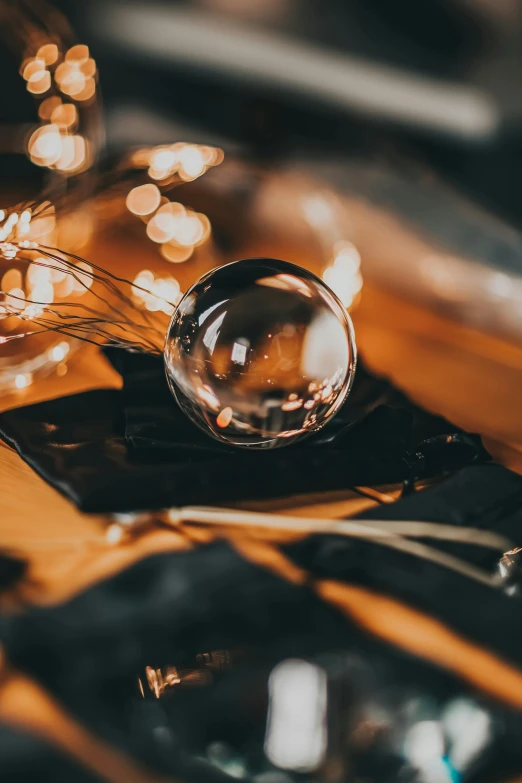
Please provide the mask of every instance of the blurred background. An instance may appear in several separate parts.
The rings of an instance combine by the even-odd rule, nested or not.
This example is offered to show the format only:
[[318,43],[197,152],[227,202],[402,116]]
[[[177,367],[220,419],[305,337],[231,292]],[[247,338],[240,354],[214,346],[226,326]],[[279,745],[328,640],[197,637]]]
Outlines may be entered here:
[[[70,21],[79,41],[87,44],[98,68],[103,99],[106,150],[114,155],[130,145],[170,143],[179,139],[218,146],[264,166],[292,167],[325,181],[346,200],[351,236],[362,255],[364,274],[409,295],[420,297],[473,324],[520,338],[522,334],[522,200],[518,197],[522,160],[522,9],[519,0],[395,0],[171,0],[167,2],[57,0],[55,4]],[[0,109],[0,144],[3,181],[33,187],[41,173],[17,149],[12,123],[32,123],[35,112],[33,97],[20,88],[17,60],[5,46],[0,53],[5,98]]]

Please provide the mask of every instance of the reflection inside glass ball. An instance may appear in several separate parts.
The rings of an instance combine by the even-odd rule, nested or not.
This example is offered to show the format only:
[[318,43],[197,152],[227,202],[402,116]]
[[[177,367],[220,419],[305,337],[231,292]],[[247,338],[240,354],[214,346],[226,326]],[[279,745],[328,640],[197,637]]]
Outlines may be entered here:
[[216,438],[232,445],[257,448],[269,448],[286,445],[322,427],[339,409],[350,390],[355,369],[356,351],[352,324],[349,315],[336,297],[321,280],[308,271],[287,262],[265,258],[255,258],[235,262],[213,270],[198,281],[184,296],[172,317],[165,343],[165,366],[170,387],[181,408],[197,425]]

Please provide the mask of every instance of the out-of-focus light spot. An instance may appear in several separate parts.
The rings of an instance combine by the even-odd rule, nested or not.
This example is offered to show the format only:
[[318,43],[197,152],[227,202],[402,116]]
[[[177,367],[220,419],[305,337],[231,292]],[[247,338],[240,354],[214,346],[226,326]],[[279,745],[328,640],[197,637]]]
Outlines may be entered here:
[[197,214],[189,211],[178,223],[173,236],[168,239],[174,239],[177,244],[184,246],[193,246],[201,242],[205,233],[205,227]]
[[129,193],[126,200],[126,204],[129,211],[136,215],[147,215],[152,213],[157,209],[160,204],[161,194],[157,186],[153,184],[146,184],[133,188]]
[[55,162],[55,167],[61,171],[68,172],[75,172],[82,168],[86,160],[86,142],[83,136],[79,135],[62,136],[62,151],[59,160]]
[[33,217],[30,224],[30,234],[31,239],[38,239],[51,234],[55,230],[56,219],[54,214],[49,214],[36,217]]
[[222,409],[216,418],[216,423],[218,427],[223,428],[228,427],[232,420],[233,416],[233,409],[229,406]]
[[83,295],[90,289],[93,284],[93,269],[91,265],[84,261],[79,261],[70,268],[73,275],[72,279],[73,281],[73,291],[78,295]]
[[42,315],[44,311],[43,307],[37,304],[32,303],[27,305],[24,309],[23,314],[24,319],[32,319],[38,317]]
[[355,246],[351,242],[343,241],[335,245],[334,252],[334,256],[333,267],[341,269],[348,274],[355,274],[359,271],[361,262],[360,254]]
[[163,171],[171,169],[176,164],[177,160],[176,156],[172,150],[167,148],[168,149],[159,149],[153,152],[150,158],[150,165],[152,169],[159,171]]
[[184,247],[169,242],[161,245],[161,255],[168,261],[172,263],[181,263],[187,261],[193,254],[194,250],[194,246]]
[[66,375],[68,370],[68,365],[64,362],[63,362],[59,364],[58,365],[56,369],[56,373],[58,377],[62,377]]
[[5,300],[6,305],[10,308],[16,310],[23,310],[25,303],[25,294],[24,290],[18,287],[14,287],[8,291]]
[[48,70],[43,70],[32,75],[27,82],[27,90],[31,93],[37,95],[47,92],[51,86],[51,75]]
[[89,50],[88,46],[82,44],[78,44],[70,48],[67,52],[64,59],[68,62],[74,62],[80,64],[86,62],[89,58]]
[[24,389],[32,384],[33,378],[31,373],[26,374],[18,374],[15,376],[14,383],[15,387],[20,390]]
[[22,74],[24,79],[27,81],[36,75],[38,76],[45,70],[45,61],[41,58],[32,58],[27,64],[24,68]]
[[44,166],[49,166],[54,164],[59,160],[62,153],[62,139],[58,127],[52,123],[41,127],[34,131],[29,140],[28,148],[31,160],[37,165]]
[[303,399],[299,399],[297,400],[290,400],[285,402],[281,405],[281,409],[286,412],[288,412],[300,409],[303,405]]
[[90,58],[80,64],[80,71],[87,77],[94,77],[96,73],[96,64],[94,59]]
[[318,228],[322,227],[332,222],[334,216],[332,206],[327,197],[321,194],[317,194],[308,196],[303,199],[303,210],[308,221],[312,225]]
[[6,271],[1,280],[1,288],[3,292],[8,291],[12,289],[22,289],[22,274],[18,269],[12,268]]
[[74,291],[75,281],[71,274],[69,274],[64,277],[64,279],[54,284],[55,297],[64,299]]
[[404,743],[404,754],[411,766],[418,770],[422,780],[433,781],[433,783],[451,783],[452,777],[445,751],[444,735],[441,723],[435,720],[424,720],[413,724],[406,732]]
[[269,679],[269,707],[264,747],[267,756],[272,763],[280,768],[306,772],[317,769],[324,760],[327,744],[326,710],[327,702],[327,679],[323,669],[304,660],[290,659],[278,664],[273,670]]
[[152,241],[160,244],[167,242],[172,239],[176,230],[176,219],[171,215],[164,214],[160,215],[155,215],[149,222],[146,229],[147,235]]
[[450,743],[451,751],[450,755],[452,764],[461,772],[465,772],[477,757],[491,741],[493,732],[491,715],[471,699],[465,698],[458,698],[451,701],[444,710],[442,717],[442,722],[446,736]]
[[79,69],[76,62],[69,62],[67,61],[60,64],[56,70],[55,75],[55,79],[61,91],[66,94],[72,97],[81,93],[85,86],[86,77]]
[[35,303],[40,304],[51,304],[54,300],[54,289],[52,283],[39,283],[31,289],[31,298]]
[[179,153],[179,174],[182,179],[187,180],[193,180],[200,176],[205,172],[206,168],[204,157],[200,149],[196,146],[190,146],[186,145]]
[[324,281],[338,297],[345,307],[350,307],[354,299],[361,289],[363,284],[362,276],[358,272],[355,274],[351,274],[341,267],[337,266],[330,266],[325,269],[322,276]]
[[62,342],[50,349],[49,355],[52,361],[57,362],[61,362],[68,354],[70,349],[69,344],[65,342]]
[[54,64],[57,60],[59,55],[59,51],[57,45],[53,43],[49,43],[44,45],[39,48],[37,52],[36,57],[44,61],[45,65],[49,66]]
[[75,126],[78,120],[78,115],[76,107],[72,104],[68,103],[62,104],[60,101],[52,110],[50,117],[51,122],[61,129],[68,130]]
[[74,95],[75,100],[79,102],[84,103],[91,100],[94,96],[96,91],[96,83],[93,77],[90,76],[85,78],[84,86],[83,86],[82,90]]
[[61,98],[58,96],[50,96],[42,101],[39,107],[38,112],[40,118],[44,120],[51,120],[52,115],[55,110],[61,105]]
[[29,223],[31,219],[31,210],[25,210],[20,214],[19,219],[20,223]]
[[6,214],[5,210],[0,210],[0,222],[4,221]]

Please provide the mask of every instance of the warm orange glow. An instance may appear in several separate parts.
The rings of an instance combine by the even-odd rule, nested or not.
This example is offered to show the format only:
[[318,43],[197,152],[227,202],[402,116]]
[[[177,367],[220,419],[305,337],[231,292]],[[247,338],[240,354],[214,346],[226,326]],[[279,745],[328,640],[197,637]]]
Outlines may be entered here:
[[70,48],[67,52],[65,56],[65,60],[69,62],[73,61],[79,64],[86,62],[89,58],[89,48],[85,45],[79,44]]
[[52,284],[48,282],[46,283],[39,283],[31,289],[31,294],[30,298],[37,304],[51,304],[54,300],[54,288]]
[[2,276],[1,283],[1,290],[4,292],[14,289],[22,289],[22,276],[21,272],[17,269],[11,268]]
[[58,97],[58,104],[53,108],[49,118],[51,122],[63,130],[63,129],[68,130],[75,126],[78,120],[78,113],[76,107],[71,103],[62,104],[60,99]]
[[81,93],[85,86],[86,78],[80,70],[75,62],[63,62],[57,67],[55,74],[55,79],[61,91],[66,94],[72,97]]
[[57,61],[59,55],[59,51],[57,45],[52,43],[43,45],[39,48],[36,55],[38,59],[42,59],[47,66],[52,65]]
[[92,279],[93,269],[87,262],[81,261],[74,264],[72,268],[73,275],[73,290],[78,297],[88,292],[93,283],[93,277]]
[[153,184],[147,184],[133,188],[129,193],[126,200],[126,204],[129,211],[136,215],[145,215],[152,214],[160,205],[161,194],[157,186]]
[[32,162],[41,166],[48,166],[52,165],[58,161],[62,153],[62,139],[58,127],[52,123],[41,127],[34,131],[29,140],[28,149]]
[[142,270],[135,278],[133,286],[133,293],[138,305],[146,309],[151,312],[161,311],[169,316],[172,315],[175,306],[181,297],[179,283],[174,277],[160,278],[155,279],[153,273],[149,270]]
[[54,214],[44,215],[39,217],[33,218],[30,224],[30,230],[29,235],[31,239],[40,239],[45,236],[49,235],[55,230],[56,219]]
[[218,415],[216,419],[216,423],[220,428],[224,428],[228,427],[232,420],[233,416],[233,409],[230,407],[224,407]]
[[167,242],[172,239],[176,229],[176,218],[168,214],[164,213],[159,215],[157,214],[153,217],[151,219],[147,225],[147,236],[154,242],[161,244]]
[[90,58],[84,62],[80,64],[79,69],[83,73],[85,77],[94,77],[96,73],[96,64],[94,59]]
[[172,263],[181,263],[188,260],[192,255],[194,251],[194,246],[184,247],[169,242],[161,245],[161,255],[168,261]]
[[60,106],[62,102],[60,96],[50,96],[42,101],[39,107],[38,113],[40,118],[44,120],[51,120],[53,112]]
[[187,247],[193,246],[200,243],[204,236],[205,228],[199,217],[196,213],[187,211],[187,213],[177,224],[173,237],[169,237],[169,239],[174,239],[176,243],[182,246]]
[[26,81],[35,76],[39,76],[45,70],[45,61],[41,58],[34,58],[29,60],[24,68],[22,73],[23,77]]
[[[28,266],[27,279],[30,287],[34,287],[39,284],[48,283],[52,281],[52,272],[47,265],[49,262],[44,257],[38,257]],[[39,264],[46,264],[44,266]]]
[[87,77],[85,80],[83,89],[78,93],[74,95],[75,100],[80,102],[84,102],[89,101],[94,97],[96,90],[96,83],[93,77]]
[[19,311],[24,309],[25,303],[25,294],[24,290],[19,287],[14,287],[8,291],[5,300],[5,304],[10,308]]
[[73,136],[66,136],[62,137],[62,153],[59,159],[56,163],[56,168],[62,171],[71,173],[77,171],[82,168],[86,160],[86,142],[82,135],[75,135]]
[[200,176],[205,172],[206,168],[204,157],[199,147],[192,145],[187,145],[179,152],[179,174],[181,178],[188,181],[195,179]]
[[30,77],[27,83],[27,90],[33,94],[42,94],[48,91],[51,86],[51,75],[48,70],[43,70],[36,73]]

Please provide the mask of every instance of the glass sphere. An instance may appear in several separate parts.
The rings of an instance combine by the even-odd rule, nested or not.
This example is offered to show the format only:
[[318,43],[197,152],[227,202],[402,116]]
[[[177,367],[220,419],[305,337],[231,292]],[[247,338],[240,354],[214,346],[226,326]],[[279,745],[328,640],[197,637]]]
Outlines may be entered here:
[[177,401],[188,417],[206,432],[221,441],[238,447],[271,448],[286,445],[319,429],[331,419],[340,408],[351,388],[356,364],[356,348],[352,323],[347,311],[329,288],[313,274],[293,264],[269,258],[252,258],[227,264],[204,275],[184,296],[173,315],[167,334],[164,354],[167,379]]

